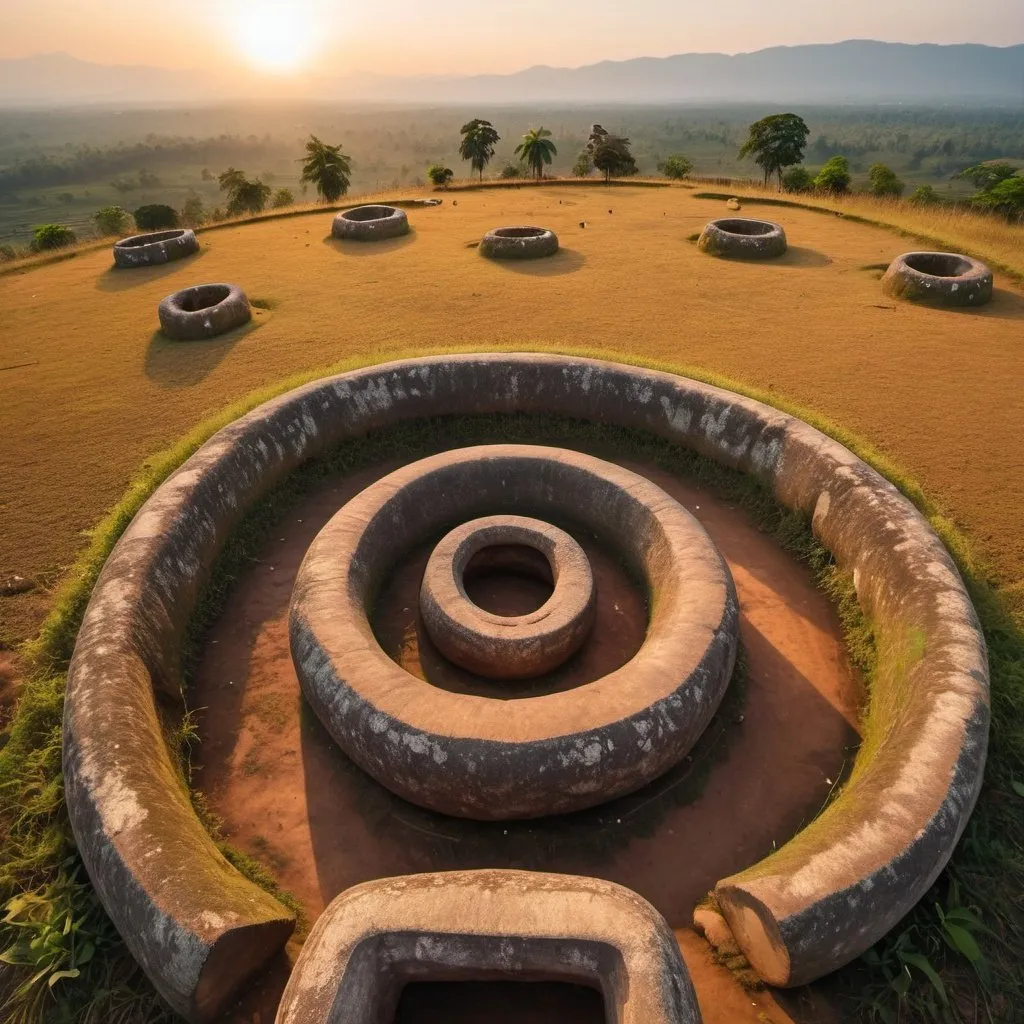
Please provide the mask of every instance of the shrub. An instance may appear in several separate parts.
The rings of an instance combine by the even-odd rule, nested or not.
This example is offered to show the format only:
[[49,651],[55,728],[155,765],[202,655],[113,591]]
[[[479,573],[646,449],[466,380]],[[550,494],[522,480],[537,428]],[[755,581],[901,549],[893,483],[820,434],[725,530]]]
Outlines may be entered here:
[[221,190],[227,194],[228,201],[227,212],[229,216],[237,216],[247,213],[254,214],[262,212],[272,193],[270,186],[259,180],[249,180],[243,171],[231,167],[219,176],[218,180]]
[[983,163],[969,167],[953,176],[968,181],[980,190],[986,191],[994,187],[1003,181],[1011,178],[1017,173],[1015,166],[1002,161],[991,163]]
[[814,183],[814,178],[804,166],[799,165],[788,168],[782,175],[782,186],[784,191],[792,193],[804,193],[812,190]]
[[141,207],[134,211],[133,216],[139,231],[156,231],[176,228],[179,223],[178,213],[170,206],[159,204],[150,204]]
[[271,203],[272,208],[279,209],[294,205],[294,196],[291,190],[287,188],[279,188],[274,194]]
[[875,163],[870,168],[868,173],[871,193],[877,197],[883,197],[900,198],[905,188],[905,184],[887,165],[880,163]]
[[974,197],[973,202],[981,207],[1006,216],[1010,220],[1019,220],[1024,219],[1024,177],[1014,176],[1000,180],[997,184]]
[[161,179],[153,172],[146,170],[139,170],[138,177],[140,186],[144,188],[156,188],[162,185]]
[[909,202],[916,205],[936,205],[943,201],[940,195],[932,185],[921,185],[916,188],[909,198]]
[[207,215],[201,197],[193,192],[187,198],[182,208],[181,215],[181,219],[183,224],[189,227],[197,227],[203,224]]
[[453,170],[440,164],[432,164],[427,169],[427,177],[435,187],[447,188],[454,176]]
[[63,192],[58,194],[57,198],[62,204],[69,205],[75,202],[75,197],[73,193],[69,192]]
[[693,163],[682,155],[673,155],[657,165],[658,171],[668,178],[676,180],[681,180],[691,173],[693,169]]
[[500,172],[501,179],[510,180],[526,177],[525,170],[522,165],[509,162],[505,165]]
[[77,240],[75,233],[65,225],[55,224],[47,224],[36,228],[31,246],[32,252],[39,252],[64,248],[75,244]]
[[216,207],[209,213],[209,220],[212,222],[217,222],[225,220],[225,213],[220,207]]
[[122,208],[115,205],[103,207],[95,213],[93,219],[101,236],[122,236],[128,232],[130,223],[129,214]]
[[848,193],[851,177],[848,160],[843,156],[838,155],[833,157],[823,166],[814,180],[814,187],[820,191],[835,195]]
[[573,176],[578,177],[589,177],[593,169],[593,164],[590,154],[586,152],[581,152],[577,158],[573,166],[572,171]]
[[112,180],[111,185],[120,195],[134,190],[138,187],[137,182],[125,177],[120,177]]
[[0,262],[6,262],[20,258],[21,254],[14,246],[8,245],[0,245]]

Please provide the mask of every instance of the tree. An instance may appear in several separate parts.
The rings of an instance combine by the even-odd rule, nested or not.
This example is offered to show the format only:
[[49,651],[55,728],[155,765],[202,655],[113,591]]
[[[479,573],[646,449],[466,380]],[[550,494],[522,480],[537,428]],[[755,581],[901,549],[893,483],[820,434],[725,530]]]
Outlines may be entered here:
[[587,151],[580,153],[575,162],[572,169],[573,176],[578,177],[588,177],[591,173],[593,169],[593,164],[591,156]]
[[682,155],[672,155],[657,165],[658,171],[668,178],[676,180],[681,180],[691,173],[693,169],[693,163]]
[[47,224],[36,228],[31,245],[32,252],[39,252],[64,248],[75,244],[77,240],[75,233],[65,225],[55,224]]
[[271,187],[260,180],[249,180],[244,172],[231,167],[220,175],[218,180],[221,190],[225,192],[227,197],[227,212],[229,216],[238,216],[246,213],[255,214],[263,211],[271,195]]
[[451,169],[437,163],[430,165],[427,169],[427,177],[435,187],[440,187],[446,189],[454,177],[454,173]]
[[1001,182],[1015,176],[1017,172],[1015,167],[1005,162],[998,162],[994,163],[983,163],[966,168],[952,177],[966,180],[983,192],[993,188]]
[[557,153],[557,149],[551,139],[551,132],[541,126],[537,129],[531,129],[522,137],[523,141],[515,150],[516,155],[533,170],[539,181],[543,176],[544,166],[552,164],[552,159]]
[[784,191],[792,193],[802,193],[812,191],[814,178],[803,165],[797,165],[789,168],[782,174],[781,183]]
[[122,236],[127,233],[129,226],[129,215],[122,207],[112,205],[103,207],[95,213],[93,219],[101,236]]
[[932,185],[921,185],[916,188],[909,198],[909,202],[918,205],[935,205],[942,202],[942,198]]
[[182,222],[189,227],[197,227],[203,224],[207,216],[201,197],[195,193],[190,193],[185,202],[182,208],[181,215]]
[[294,204],[294,196],[291,190],[287,188],[279,188],[274,194],[271,203],[272,208],[277,209],[288,207]]
[[459,152],[462,159],[470,161],[472,169],[478,172],[482,182],[483,171],[494,155],[496,143],[500,141],[500,137],[490,121],[479,119],[473,119],[461,127],[460,132],[462,136]]
[[600,124],[594,123],[592,125],[586,148],[587,153],[593,158],[594,153],[603,140],[609,136],[609,132],[603,128]]
[[843,194],[848,192],[851,179],[849,164],[845,156],[837,155],[828,160],[814,179],[814,187],[818,190],[835,195]]
[[973,202],[980,207],[1002,214],[1011,220],[1024,220],[1024,178],[1017,175],[1000,180],[997,184],[974,197]]
[[141,207],[134,211],[133,216],[137,226],[142,231],[155,231],[178,228],[179,220],[177,212],[169,206],[161,204],[150,204]]
[[306,144],[306,156],[304,160],[301,180],[315,185],[322,200],[326,202],[335,202],[349,190],[352,160],[341,151],[341,145],[328,145],[312,134]]
[[871,193],[877,197],[884,197],[899,198],[904,192],[905,184],[886,164],[876,163],[869,168],[868,174]]
[[763,169],[765,186],[773,174],[778,176],[780,190],[782,186],[782,173],[784,168],[801,163],[810,129],[800,116],[792,113],[770,115],[750,125],[748,138],[739,151],[740,158],[752,156],[756,164]]
[[595,167],[605,175],[605,180],[609,181],[613,177],[623,177],[636,174],[638,169],[635,160],[630,151],[630,140],[609,134],[604,133],[594,147],[592,159]]

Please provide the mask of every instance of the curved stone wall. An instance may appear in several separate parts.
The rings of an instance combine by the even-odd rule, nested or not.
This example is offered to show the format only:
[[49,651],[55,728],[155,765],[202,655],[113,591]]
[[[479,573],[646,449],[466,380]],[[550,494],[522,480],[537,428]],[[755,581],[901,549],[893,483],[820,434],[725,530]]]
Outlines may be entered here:
[[982,305],[991,300],[993,289],[993,273],[982,261],[962,254],[930,251],[916,251],[902,254],[892,261],[881,281],[882,291],[890,297],[931,304],[957,307]]
[[222,283],[213,283],[190,287],[173,293],[162,300],[157,310],[162,332],[170,339],[181,341],[196,341],[214,337],[248,323],[252,317],[250,305],[246,295],[237,285]]
[[147,266],[161,265],[174,260],[183,258],[199,251],[198,239],[192,229],[174,229],[165,231],[142,234],[128,237],[115,243],[113,250],[115,265],[125,269]]
[[179,646],[200,589],[222,546],[247,510],[305,460],[354,436],[416,417],[461,413],[554,413],[649,431],[760,478],[788,508],[812,516],[814,532],[854,576],[860,603],[875,625],[880,656],[868,714],[873,733],[846,786],[826,812],[766,861],[719,884],[722,908],[748,958],[767,980],[783,986],[804,983],[840,967],[874,943],[917,902],[944,867],[967,822],[981,784],[989,724],[987,656],[979,624],[953,561],[925,520],[905,497],[846,448],[799,420],[753,400],[679,376],[587,359],[523,354],[446,356],[384,364],[311,383],[260,407],[217,433],[151,497],[124,534],[103,569],[86,613],[68,677],[64,762],[69,813],[83,859],[106,909],[145,970],[178,1011],[196,1020],[209,1018],[233,986],[257,969],[291,929],[286,911],[228,867],[194,816],[161,735],[155,694],[179,692]]
[[[621,1024],[700,1024],[701,1016],[694,990],[672,931],[654,907],[628,888],[593,878],[513,870],[443,872],[381,879],[351,888],[336,898],[316,923],[294,968],[277,1014],[276,1024],[307,1024],[344,1020],[346,1024],[378,1024],[393,1021],[402,985],[411,981],[521,979],[566,981],[597,988],[604,997],[606,1019]],[[344,1016],[337,1017],[335,1007],[345,1007]]]
[[[708,535],[695,518],[654,483],[623,468],[579,452],[529,445],[483,445],[446,452],[411,463],[372,484],[340,509],[311,543],[296,578],[289,615],[292,658],[306,699],[337,744],[367,773],[408,801],[450,815],[487,820],[539,817],[576,811],[639,789],[680,761],[699,739],[719,706],[732,674],[737,648],[738,608],[731,573]],[[464,518],[517,511],[574,522],[600,538],[644,579],[653,608],[642,647],[625,665],[576,689],[518,699],[511,714],[507,702],[434,687],[403,669],[382,650],[369,625],[367,609],[397,557]]]

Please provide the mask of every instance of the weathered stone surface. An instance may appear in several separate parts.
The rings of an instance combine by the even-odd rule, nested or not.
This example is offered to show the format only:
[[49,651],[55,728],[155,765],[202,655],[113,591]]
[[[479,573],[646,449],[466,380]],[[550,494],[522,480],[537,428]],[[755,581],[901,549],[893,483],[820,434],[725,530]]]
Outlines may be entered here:
[[205,340],[243,325],[251,320],[251,309],[246,296],[238,286],[218,283],[195,286],[171,294],[161,301],[158,312],[162,332],[171,340],[188,341]]
[[119,241],[114,245],[113,252],[116,267],[131,268],[158,265],[188,256],[199,251],[199,244],[195,233],[190,229],[177,229],[132,236]]
[[892,262],[882,279],[882,288],[885,294],[892,297],[936,305],[953,306],[980,306],[991,300],[993,288],[993,274],[984,263],[966,255],[952,253],[919,251],[902,254]]
[[861,752],[849,782],[826,812],[766,861],[721,883],[719,901],[747,956],[763,976],[778,984],[800,984],[838,968],[873,944],[917,902],[948,861],[978,796],[988,739],[988,667],[984,641],[966,591],[949,554],[912,503],[843,446],[789,415],[733,393],[674,375],[587,359],[531,354],[437,356],[376,366],[311,383],[264,405],[217,433],[156,491],[126,530],[99,577],[79,634],[66,697],[64,766],[69,815],[85,865],[110,916],[147,973],[181,1013],[199,1020],[220,994],[258,968],[269,945],[282,943],[290,925],[284,910],[226,866],[195,817],[162,739],[153,689],[179,694],[179,646],[197,595],[220,549],[246,511],[308,458],[367,431],[426,416],[465,413],[558,414],[649,431],[762,479],[785,506],[813,517],[814,532],[855,579],[860,602],[879,636],[879,659],[866,718],[874,740]]
[[557,236],[551,230],[530,226],[516,226],[494,229],[486,234],[480,244],[479,249],[480,254],[490,259],[530,259],[551,256],[559,250],[559,242]]
[[[520,679],[543,675],[565,662],[583,644],[593,625],[595,609],[594,579],[586,554],[570,534],[548,523],[520,516],[488,516],[457,527],[434,548],[425,570],[420,593],[420,609],[423,621],[435,645],[450,660],[472,672],[493,678]],[[492,565],[507,545],[531,549],[543,558],[543,578],[554,587],[549,599],[534,611],[519,616],[502,616],[484,610],[467,597],[464,582],[467,569],[478,555],[492,555],[487,562]],[[517,562],[512,566],[530,574],[531,565]]]
[[625,887],[592,878],[507,870],[483,870],[417,875],[383,879],[354,887],[337,897],[318,920],[304,946],[279,1006],[275,1024],[376,1024],[393,1020],[403,985],[411,982],[491,980],[565,981],[597,988],[604,997],[606,1018],[619,1024],[700,1024],[701,1016],[693,988],[672,932],[653,906]]
[[333,236],[341,240],[360,241],[377,241],[402,236],[409,233],[410,227],[406,213],[402,210],[391,206],[379,205],[367,205],[339,212],[334,219],[332,229]]
[[[655,484],[625,469],[581,453],[526,445],[491,445],[451,451],[402,467],[359,494],[337,513],[312,543],[296,578],[289,618],[292,655],[304,694],[336,742],[368,773],[405,799],[447,814],[489,820],[535,817],[589,807],[641,787],[681,760],[701,735],[723,697],[735,660],[738,612],[733,582],[725,562],[699,523]],[[577,689],[517,700],[511,712],[508,702],[443,690],[412,675],[383,653],[370,627],[366,609],[397,556],[467,518],[517,512],[543,519],[568,517],[600,537],[645,579],[654,607],[643,647],[625,666]]]
[[728,258],[749,259],[766,259],[781,256],[787,251],[787,242],[784,229],[777,223],[744,218],[725,218],[709,222],[698,239],[698,249],[711,255]]

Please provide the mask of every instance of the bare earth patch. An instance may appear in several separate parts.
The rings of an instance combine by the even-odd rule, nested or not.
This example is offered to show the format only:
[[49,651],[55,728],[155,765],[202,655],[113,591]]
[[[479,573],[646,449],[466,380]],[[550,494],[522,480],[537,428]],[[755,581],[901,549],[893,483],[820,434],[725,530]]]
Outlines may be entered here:
[[[173,442],[199,419],[259,386],[357,354],[370,361],[403,351],[469,348],[605,349],[716,371],[816,409],[867,438],[908,468],[971,534],[1008,582],[1024,578],[1024,448],[1015,441],[1024,431],[1019,383],[1024,377],[1024,298],[997,274],[995,298],[985,309],[964,312],[919,308],[886,300],[865,265],[886,263],[908,245],[892,233],[808,210],[778,209],[792,248],[778,260],[756,265],[709,260],[685,240],[726,210],[722,202],[696,199],[687,189],[603,188],[593,187],[488,190],[458,193],[458,204],[410,211],[412,236],[357,249],[329,244],[331,212],[201,233],[199,255],[164,266],[115,273],[108,249],[0,279],[0,368],[0,413],[5,446],[0,475],[0,571],[36,577],[71,563],[83,531],[96,523],[146,457]],[[274,295],[274,315],[255,309],[257,329],[235,331],[206,342],[172,347],[156,336],[158,302],[175,290],[208,280],[235,281],[251,295]],[[542,223],[557,232],[564,250],[546,260],[513,267],[483,260],[464,245],[500,223]],[[19,639],[33,634],[45,604],[16,597],[4,604],[5,628]],[[523,328],[523,308],[544,310]]]

